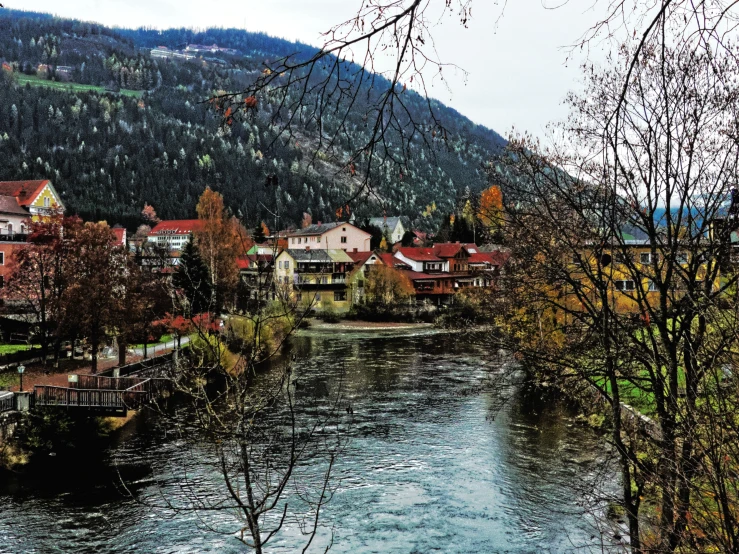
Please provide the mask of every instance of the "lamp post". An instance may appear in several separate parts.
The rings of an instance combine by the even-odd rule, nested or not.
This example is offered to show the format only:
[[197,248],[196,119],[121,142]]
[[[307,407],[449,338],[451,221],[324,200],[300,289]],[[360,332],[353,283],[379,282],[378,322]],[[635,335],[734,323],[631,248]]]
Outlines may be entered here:
[[23,392],[23,375],[25,370],[25,366],[21,364],[17,368],[20,378],[20,391],[18,392]]

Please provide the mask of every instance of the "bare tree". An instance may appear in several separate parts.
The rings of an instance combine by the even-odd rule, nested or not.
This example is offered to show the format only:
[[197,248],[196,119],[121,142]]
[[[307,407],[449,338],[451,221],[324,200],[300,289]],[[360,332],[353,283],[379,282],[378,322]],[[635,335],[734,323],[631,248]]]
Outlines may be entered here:
[[[726,258],[729,236],[738,221],[726,218],[726,198],[736,176],[739,147],[733,138],[739,98],[733,54],[719,48],[712,52],[676,50],[656,39],[638,54],[639,63],[631,68],[632,51],[624,50],[615,69],[588,72],[586,93],[569,98],[573,116],[559,131],[561,140],[545,150],[535,141],[521,136],[490,173],[509,195],[502,216],[514,261],[507,284],[511,306],[499,323],[507,332],[507,344],[525,358],[540,380],[549,381],[588,401],[603,401],[609,408],[612,422],[611,439],[620,457],[622,486],[620,502],[627,516],[630,549],[634,552],[672,552],[710,542],[735,550],[726,533],[726,516],[715,510],[700,512],[710,523],[694,526],[695,509],[706,502],[705,481],[725,482],[738,460],[727,460],[723,468],[705,461],[720,444],[710,443],[704,425],[715,426],[718,418],[706,414],[724,377],[724,366],[733,360],[737,347],[736,275]],[[625,74],[629,75],[625,97],[621,87]]]

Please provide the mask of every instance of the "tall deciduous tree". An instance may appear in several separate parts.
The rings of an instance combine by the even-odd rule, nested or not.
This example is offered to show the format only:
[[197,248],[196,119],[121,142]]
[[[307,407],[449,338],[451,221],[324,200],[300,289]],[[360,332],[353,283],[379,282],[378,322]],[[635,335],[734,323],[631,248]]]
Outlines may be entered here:
[[105,223],[94,223],[88,222],[81,227],[70,250],[71,278],[65,301],[67,319],[76,324],[89,341],[92,353],[92,373],[97,371],[99,348],[106,336],[115,326],[119,299],[125,290],[126,253],[123,247],[116,245],[116,238],[111,228]]
[[[728,435],[737,430],[736,412],[725,408],[738,402],[736,376],[725,371],[734,365],[739,344],[736,286],[737,272],[726,257],[731,235],[739,226],[736,216],[726,217],[726,199],[736,179],[739,144],[735,139],[739,100],[739,73],[735,61],[738,51],[706,51],[700,42],[687,49],[673,50],[667,42],[654,41],[638,56],[639,62],[633,69],[626,49],[616,69],[588,71],[586,93],[569,99],[572,117],[561,131],[566,140],[544,151],[525,136],[511,142],[509,153],[494,170],[510,197],[505,204],[506,234],[514,259],[506,285],[512,307],[499,319],[509,346],[523,356],[538,379],[556,384],[568,393],[603,402],[612,418],[611,438],[621,465],[620,503],[627,519],[630,550],[635,553],[710,552],[739,552],[736,475],[739,462],[737,448],[727,448]],[[630,75],[624,97],[619,90],[626,74]]]
[[211,292],[214,296],[214,306],[218,312],[227,300],[232,297],[238,282],[239,274],[237,263],[237,258],[245,253],[245,232],[236,218],[230,216],[225,208],[222,195],[207,187],[201,196],[197,206],[197,212],[201,225],[195,232],[196,245],[204,262],[208,268],[211,286]]
[[70,249],[82,224],[80,218],[64,218],[60,216],[54,216],[47,219],[30,223],[28,244],[16,250],[10,262],[11,270],[10,277],[3,291],[3,298],[10,303],[20,303],[30,310],[36,321],[43,359],[45,365],[50,343],[54,342],[57,361],[60,345],[67,290],[70,284],[73,269],[70,265]]

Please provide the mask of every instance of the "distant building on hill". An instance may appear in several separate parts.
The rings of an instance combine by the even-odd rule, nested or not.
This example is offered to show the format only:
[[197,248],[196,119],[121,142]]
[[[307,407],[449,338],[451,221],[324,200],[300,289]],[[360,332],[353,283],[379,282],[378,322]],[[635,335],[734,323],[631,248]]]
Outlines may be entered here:
[[403,225],[400,217],[375,217],[369,219],[369,224],[380,229],[381,229],[385,235],[389,237],[392,245],[401,241],[405,233],[405,229]]

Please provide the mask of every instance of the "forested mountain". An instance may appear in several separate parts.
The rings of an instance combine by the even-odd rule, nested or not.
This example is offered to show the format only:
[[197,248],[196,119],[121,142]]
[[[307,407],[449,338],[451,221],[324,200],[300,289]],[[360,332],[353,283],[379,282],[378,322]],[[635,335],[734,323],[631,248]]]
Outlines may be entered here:
[[[338,173],[338,167],[327,159],[308,166],[317,129],[299,129],[299,138],[269,147],[276,132],[270,122],[277,107],[264,102],[254,118],[224,128],[218,115],[203,101],[216,91],[238,90],[261,70],[262,61],[301,51],[308,55],[316,49],[260,34],[231,29],[211,29],[203,32],[181,29],[162,31],[109,29],[99,25],[31,13],[0,9],[0,125],[0,180],[51,178],[71,211],[92,219],[103,219],[132,228],[138,224],[144,201],[154,206],[161,218],[193,217],[196,201],[207,184],[223,194],[230,208],[250,225],[264,219],[269,224],[275,220],[267,214],[277,208],[285,225],[299,222],[305,210],[316,220],[330,221],[349,195],[351,177]],[[388,215],[404,215],[421,228],[434,230],[464,189],[479,190],[487,184],[482,166],[505,142],[492,130],[476,125],[450,108],[433,101],[433,108],[449,132],[447,144],[430,153],[417,144],[404,176],[388,164],[379,168],[376,189],[386,204]],[[188,44],[214,44],[234,51],[202,54],[192,60],[152,58],[150,49],[159,46],[180,50]],[[382,214],[377,200],[370,199],[352,206],[358,218]],[[360,105],[348,125],[357,138],[366,132]],[[420,119],[428,108],[422,97],[409,91],[410,107]],[[267,189],[265,178],[269,173],[278,175],[280,187]],[[323,124],[323,133],[330,133],[339,123],[328,118]],[[337,149],[351,152],[350,143],[338,143]],[[68,87],[54,80],[70,81]]]

